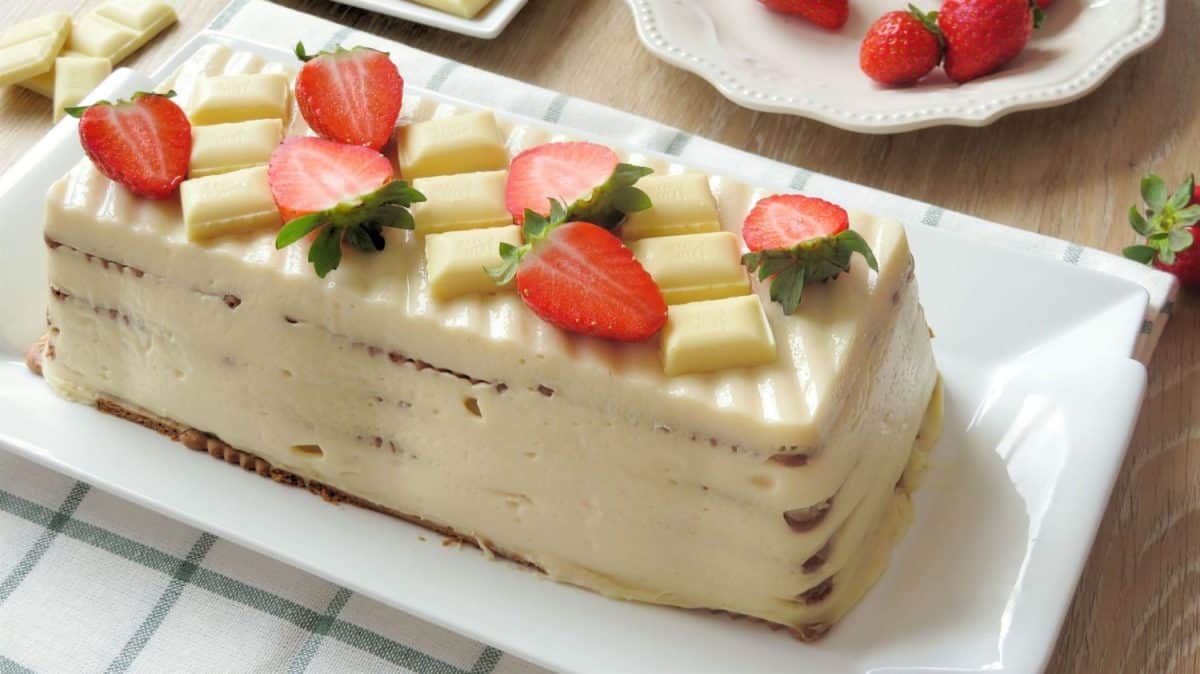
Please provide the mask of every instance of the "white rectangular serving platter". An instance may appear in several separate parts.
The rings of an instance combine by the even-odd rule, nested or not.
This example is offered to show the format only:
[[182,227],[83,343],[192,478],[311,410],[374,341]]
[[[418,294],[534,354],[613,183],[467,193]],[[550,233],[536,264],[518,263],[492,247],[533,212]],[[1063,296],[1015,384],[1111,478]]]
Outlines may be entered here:
[[524,6],[528,0],[494,0],[475,17],[468,19],[435,9],[410,0],[329,0],[342,4],[474,37],[488,39],[493,39],[501,33]]
[[[807,645],[755,624],[702,613],[615,601],[555,583],[511,563],[488,561],[479,552],[421,541],[424,529],[355,507],[330,505],[301,489],[285,487],[186,449],[143,428],[58,398],[21,363],[25,348],[44,328],[45,275],[42,195],[81,155],[73,119],[67,118],[0,178],[0,249],[8,253],[0,271],[0,446],[58,471],[331,580],[400,609],[553,669],[575,672],[811,672],[815,673],[1036,672],[1045,666],[1095,535],[1133,427],[1145,385],[1145,368],[1130,357],[1148,298],[1141,286],[1073,266],[1028,257],[920,224],[908,226],[921,291],[946,389],[945,433],[917,498],[917,519],[878,586],[823,641]],[[111,99],[149,88],[201,46],[216,41],[273,59],[293,58],[277,50],[215,34],[202,34],[187,44],[152,80],[122,68],[92,96]]]

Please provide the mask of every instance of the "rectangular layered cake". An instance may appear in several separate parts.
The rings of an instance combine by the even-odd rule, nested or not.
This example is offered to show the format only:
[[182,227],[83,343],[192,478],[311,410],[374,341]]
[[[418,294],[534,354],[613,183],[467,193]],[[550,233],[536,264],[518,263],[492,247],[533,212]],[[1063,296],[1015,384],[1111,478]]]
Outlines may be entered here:
[[[166,84],[195,124],[192,175],[177,198],[153,201],[136,197],[84,160],[51,188],[46,201],[45,239],[49,250],[49,332],[40,349],[44,378],[59,394],[157,429],[266,476],[403,517],[539,569],[551,578],[617,598],[752,616],[814,639],[847,612],[883,573],[890,553],[911,520],[913,478],[940,431],[938,378],[904,229],[892,220],[851,212],[850,223],[875,253],[877,272],[856,256],[848,273],[805,289],[800,307],[789,316],[739,264],[741,223],[766,191],[635,152],[621,159],[655,169],[643,184],[654,205],[626,220],[621,235],[662,289],[669,307],[666,328],[650,339],[630,344],[570,333],[541,320],[511,288],[487,287],[480,261],[492,258],[498,242],[520,243],[520,231],[504,208],[503,182],[509,158],[528,147],[562,139],[555,132],[407,94],[398,132],[384,152],[428,199],[414,206],[415,230],[388,229],[386,249],[369,254],[347,249],[338,268],[322,279],[308,262],[310,241],[276,249],[281,218],[256,182],[279,135],[307,133],[290,95],[263,79],[244,100],[226,77],[289,71],[251,55],[212,45],[201,50]],[[224,138],[236,130],[234,149],[215,149],[202,137]],[[243,123],[246,116],[270,121],[225,132],[210,125]]]

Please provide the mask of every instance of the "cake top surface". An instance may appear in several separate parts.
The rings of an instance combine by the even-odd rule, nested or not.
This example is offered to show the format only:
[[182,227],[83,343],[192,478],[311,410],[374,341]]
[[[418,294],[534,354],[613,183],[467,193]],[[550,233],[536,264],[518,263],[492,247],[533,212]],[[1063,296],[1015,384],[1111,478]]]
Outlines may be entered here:
[[[274,228],[221,237],[198,243],[189,239],[179,200],[149,201],[137,198],[103,176],[85,159],[51,189],[48,199],[47,237],[202,292],[237,294],[244,301],[239,310],[261,312],[263,320],[307,321],[349,339],[429,363],[495,385],[522,386],[662,429],[693,433],[701,439],[763,452],[801,451],[820,445],[849,392],[870,374],[862,367],[887,327],[911,270],[911,256],[902,226],[892,221],[852,212],[851,224],[873,248],[880,270],[872,273],[860,256],[853,259],[851,273],[806,289],[801,309],[789,317],[768,297],[765,285],[753,281],[753,292],[762,303],[777,356],[771,363],[670,377],[664,371],[657,337],[642,343],[617,343],[570,334],[541,321],[512,291],[439,300],[431,290],[423,235],[389,228],[386,249],[369,255],[347,250],[340,267],[322,279],[313,274],[306,242],[276,251]],[[287,67],[211,44],[197,52],[162,89],[174,89],[184,110],[198,104],[206,77],[267,72],[289,74]],[[735,233],[756,201],[770,193],[726,178],[703,176],[715,200],[720,229]],[[533,145],[569,139],[554,131],[496,118],[510,157]],[[469,112],[459,107],[409,93],[405,98],[400,126]],[[654,168],[656,177],[690,173],[688,168],[656,156],[618,151],[622,160]],[[291,135],[307,131],[300,115],[290,114],[284,123]]]

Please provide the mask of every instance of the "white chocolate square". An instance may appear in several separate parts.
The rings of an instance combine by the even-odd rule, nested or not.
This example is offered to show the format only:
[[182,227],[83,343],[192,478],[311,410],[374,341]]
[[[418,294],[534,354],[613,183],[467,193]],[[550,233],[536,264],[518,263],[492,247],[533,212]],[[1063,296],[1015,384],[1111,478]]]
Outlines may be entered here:
[[628,245],[635,256],[659,286],[667,303],[671,305],[750,294],[749,278],[740,260],[740,246],[736,234],[719,232],[648,238],[632,242]]
[[739,367],[747,367],[775,362],[776,356],[776,345],[761,302],[756,294],[736,297],[688,303],[669,307],[667,322],[661,334],[661,352],[665,373],[669,376],[706,372]]
[[397,134],[397,154],[402,176],[407,179],[431,176],[507,169],[509,160],[503,137],[491,111],[477,111],[446,117],[437,118],[400,127]]
[[114,64],[120,60],[117,56],[123,52],[127,52],[127,47],[136,41],[137,33],[132,29],[100,16],[92,12],[75,21],[66,48],[88,55],[107,58]]
[[500,243],[508,243],[518,247],[522,243],[520,226],[511,226],[457,231],[433,234],[426,237],[425,242],[427,278],[432,296],[440,300],[447,300],[467,294],[483,294],[496,292],[500,289],[485,270],[501,263],[499,248]]
[[261,166],[216,175],[186,180],[180,186],[182,213],[189,240],[200,241],[220,236],[251,231],[264,228],[279,228],[283,223],[274,201],[268,183],[266,166]]
[[241,122],[192,127],[193,144],[189,165],[189,177],[194,178],[228,172],[266,164],[282,139],[283,127],[280,119],[261,119]]
[[[54,97],[56,67],[53,67],[46,72],[24,80],[18,83],[19,86],[50,99]],[[59,54],[58,58],[79,57],[93,58],[84,54],[67,49],[63,49]]]
[[109,0],[95,10],[95,14],[111,20],[136,31],[158,31],[177,20],[174,8],[169,3],[151,0]]
[[110,0],[75,22],[67,48],[89,55],[107,58],[115,65],[143,46],[156,35],[177,20],[176,12],[170,4],[157,0]]
[[710,189],[707,177],[701,174],[690,173],[674,175],[649,176],[638,181],[636,186],[648,194],[653,205],[650,209],[631,214],[621,226],[620,235],[626,240],[636,240],[651,237],[666,236],[717,231],[721,228],[715,200]]
[[412,182],[413,187],[424,194],[427,200],[413,205],[412,212],[415,222],[415,233],[423,235],[458,230],[494,227],[513,223],[513,219],[505,205],[505,186],[507,178],[506,170],[418,178]]
[[253,74],[223,75],[203,78],[199,81],[189,117],[194,125],[209,125],[272,118],[287,122],[289,99],[289,82],[287,77],[280,73],[259,73]]
[[85,56],[59,57],[54,68],[53,120],[56,122],[64,116],[66,107],[76,106],[112,72],[111,63],[106,58]]
[[479,14],[481,10],[489,4],[492,0],[414,0],[418,3],[452,14],[465,18],[470,19]]
[[67,38],[70,28],[70,16],[60,11],[13,25],[0,34],[0,86],[12,84],[50,71]]

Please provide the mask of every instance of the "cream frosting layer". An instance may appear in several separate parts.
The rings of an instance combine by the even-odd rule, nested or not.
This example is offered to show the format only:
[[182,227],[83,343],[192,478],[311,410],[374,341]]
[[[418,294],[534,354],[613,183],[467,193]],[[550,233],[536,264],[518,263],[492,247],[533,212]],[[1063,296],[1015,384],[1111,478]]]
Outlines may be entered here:
[[[108,396],[203,430],[286,469],[387,507],[473,534],[538,565],[553,577],[621,598],[734,611],[793,626],[834,621],[874,583],[910,516],[907,492],[895,487],[917,444],[932,442],[941,418],[925,415],[938,378],[902,227],[896,222],[855,213],[851,223],[873,247],[881,268],[874,274],[856,257],[851,274],[807,289],[800,313],[786,317],[756,283],[780,357],[769,365],[678,377],[664,375],[656,344],[618,345],[564,333],[541,322],[511,292],[438,301],[431,295],[420,237],[390,230],[387,250],[370,256],[347,250],[341,267],[323,280],[313,275],[304,245],[275,251],[273,230],[219,238],[201,245],[188,241],[177,202],[137,200],[84,161],[50,189],[45,232],[51,241],[50,282],[62,299],[50,303],[56,355],[45,364],[46,379],[62,394],[89,401]],[[283,70],[215,45],[202,49],[169,83],[186,109],[202,76]],[[708,178],[725,230],[736,232],[750,207],[768,192],[720,177]],[[565,137],[500,118],[509,153]],[[457,107],[407,95],[402,123],[457,113]],[[687,168],[631,152],[621,157],[670,175]],[[804,510],[826,510],[812,526],[797,525]],[[321,446],[320,454],[292,449],[303,444]],[[292,133],[304,130],[293,113]]]
[[[883,412],[862,437],[869,450],[837,491],[825,519],[807,531],[795,532],[783,519],[794,478],[806,471],[692,439],[685,433],[640,428],[619,417],[607,417],[540,389],[498,388],[391,358],[355,340],[263,310],[253,296],[204,295],[151,274],[100,263],[64,245],[50,251],[51,282],[60,295],[50,306],[55,356],[44,364],[47,380],[65,395],[89,401],[101,396],[131,401],[157,415],[218,433],[227,443],[253,451],[278,466],[392,508],[477,536],[538,565],[554,578],[619,597],[690,607],[720,608],[795,626],[832,620],[859,597],[881,568],[895,532],[885,522],[906,522],[907,495],[894,489],[908,461],[929,396],[885,405],[886,391],[865,392],[865,403]],[[901,366],[913,342],[928,338],[911,285],[870,368],[886,374]],[[796,597],[834,577],[830,596],[812,603]],[[806,571],[804,563],[820,552],[826,562]],[[915,423],[897,428],[886,421],[902,415]],[[293,447],[321,446],[320,455]]]

